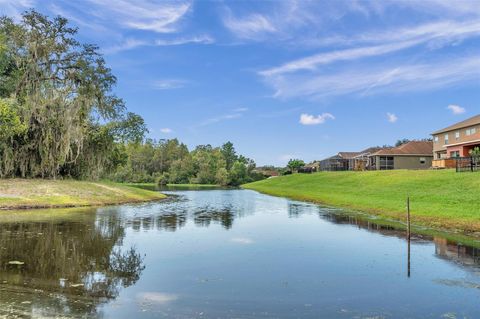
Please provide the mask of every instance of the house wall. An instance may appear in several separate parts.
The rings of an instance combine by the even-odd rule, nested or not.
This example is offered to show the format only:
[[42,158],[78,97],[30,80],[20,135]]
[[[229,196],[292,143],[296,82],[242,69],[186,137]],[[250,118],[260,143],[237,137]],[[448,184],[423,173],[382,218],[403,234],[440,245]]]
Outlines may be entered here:
[[[394,158],[394,169],[428,169],[432,167],[433,156],[420,156],[396,155],[392,155]],[[380,171],[380,156],[375,156],[376,162],[376,169]],[[420,164],[420,158],[425,158],[425,164]]]
[[[432,164],[433,156],[394,156],[394,169],[428,169],[432,167]],[[425,158],[425,164],[421,164],[420,162],[420,158],[423,158],[421,157]]]
[[[480,125],[475,125],[467,127],[456,130],[449,131],[444,133],[438,134],[433,135],[434,141],[433,146],[433,150],[434,156],[438,152],[446,151],[449,144],[467,143],[473,141],[480,140]],[[476,133],[471,135],[466,134],[467,130],[472,128],[476,128]],[[449,137],[448,140],[448,144],[445,143],[445,136],[447,133]],[[455,137],[456,132],[460,132],[460,137],[458,138]],[[450,153],[447,153],[447,158],[450,158]],[[434,140],[438,137],[438,141]]]

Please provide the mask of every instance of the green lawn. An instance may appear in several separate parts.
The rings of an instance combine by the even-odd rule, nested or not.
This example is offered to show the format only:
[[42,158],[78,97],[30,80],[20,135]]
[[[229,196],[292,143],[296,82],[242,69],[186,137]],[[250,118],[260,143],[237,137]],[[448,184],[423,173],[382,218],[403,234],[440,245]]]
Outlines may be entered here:
[[470,232],[480,232],[480,173],[457,173],[453,170],[396,170],[394,171],[343,172],[323,172],[312,174],[298,174],[269,179],[244,185],[243,187],[271,195],[288,197],[299,200],[311,201],[328,205],[349,208],[400,220],[405,220],[406,198],[410,195],[412,219],[414,223],[440,228]]
[[158,192],[137,188],[110,182],[92,182],[68,180],[15,179],[2,179],[0,182],[0,209],[37,208],[60,207],[94,206],[149,201],[162,199],[166,196]]

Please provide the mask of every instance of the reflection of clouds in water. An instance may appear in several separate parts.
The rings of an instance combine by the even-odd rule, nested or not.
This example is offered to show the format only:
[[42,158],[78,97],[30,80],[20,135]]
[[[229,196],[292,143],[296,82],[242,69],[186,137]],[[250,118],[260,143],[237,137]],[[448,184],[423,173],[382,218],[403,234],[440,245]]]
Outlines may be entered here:
[[159,292],[142,292],[144,293],[139,293],[137,296],[137,300],[142,303],[146,303],[155,304],[161,305],[169,303],[178,299],[178,295],[174,294],[165,293]]
[[231,242],[239,244],[247,245],[255,243],[254,242],[253,240],[249,238],[240,237],[236,237],[231,239]]

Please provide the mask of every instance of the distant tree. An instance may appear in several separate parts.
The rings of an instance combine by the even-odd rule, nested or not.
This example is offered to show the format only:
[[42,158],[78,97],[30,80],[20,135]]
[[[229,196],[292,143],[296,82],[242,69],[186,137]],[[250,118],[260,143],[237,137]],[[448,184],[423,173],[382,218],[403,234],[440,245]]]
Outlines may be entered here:
[[229,170],[231,169],[234,163],[238,158],[235,149],[233,145],[234,144],[229,141],[222,145],[221,150],[221,151],[226,163],[226,169]]
[[398,147],[411,141],[412,140],[410,140],[406,138],[398,140],[397,141],[395,144],[395,147]]
[[240,185],[247,182],[248,176],[247,168],[246,164],[240,161],[236,161],[233,165],[231,170],[230,173],[230,181],[232,185]]
[[292,172],[298,171],[298,169],[304,166],[305,166],[305,162],[303,160],[297,159],[290,159],[287,165],[287,166]]

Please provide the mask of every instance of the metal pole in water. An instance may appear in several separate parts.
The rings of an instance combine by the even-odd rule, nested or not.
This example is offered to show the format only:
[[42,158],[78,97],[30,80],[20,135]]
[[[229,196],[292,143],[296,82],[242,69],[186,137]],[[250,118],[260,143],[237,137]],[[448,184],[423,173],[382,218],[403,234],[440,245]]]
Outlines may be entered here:
[[410,263],[410,241],[411,237],[410,218],[410,199],[411,198],[407,197],[407,276],[410,277],[410,268],[411,270]]

